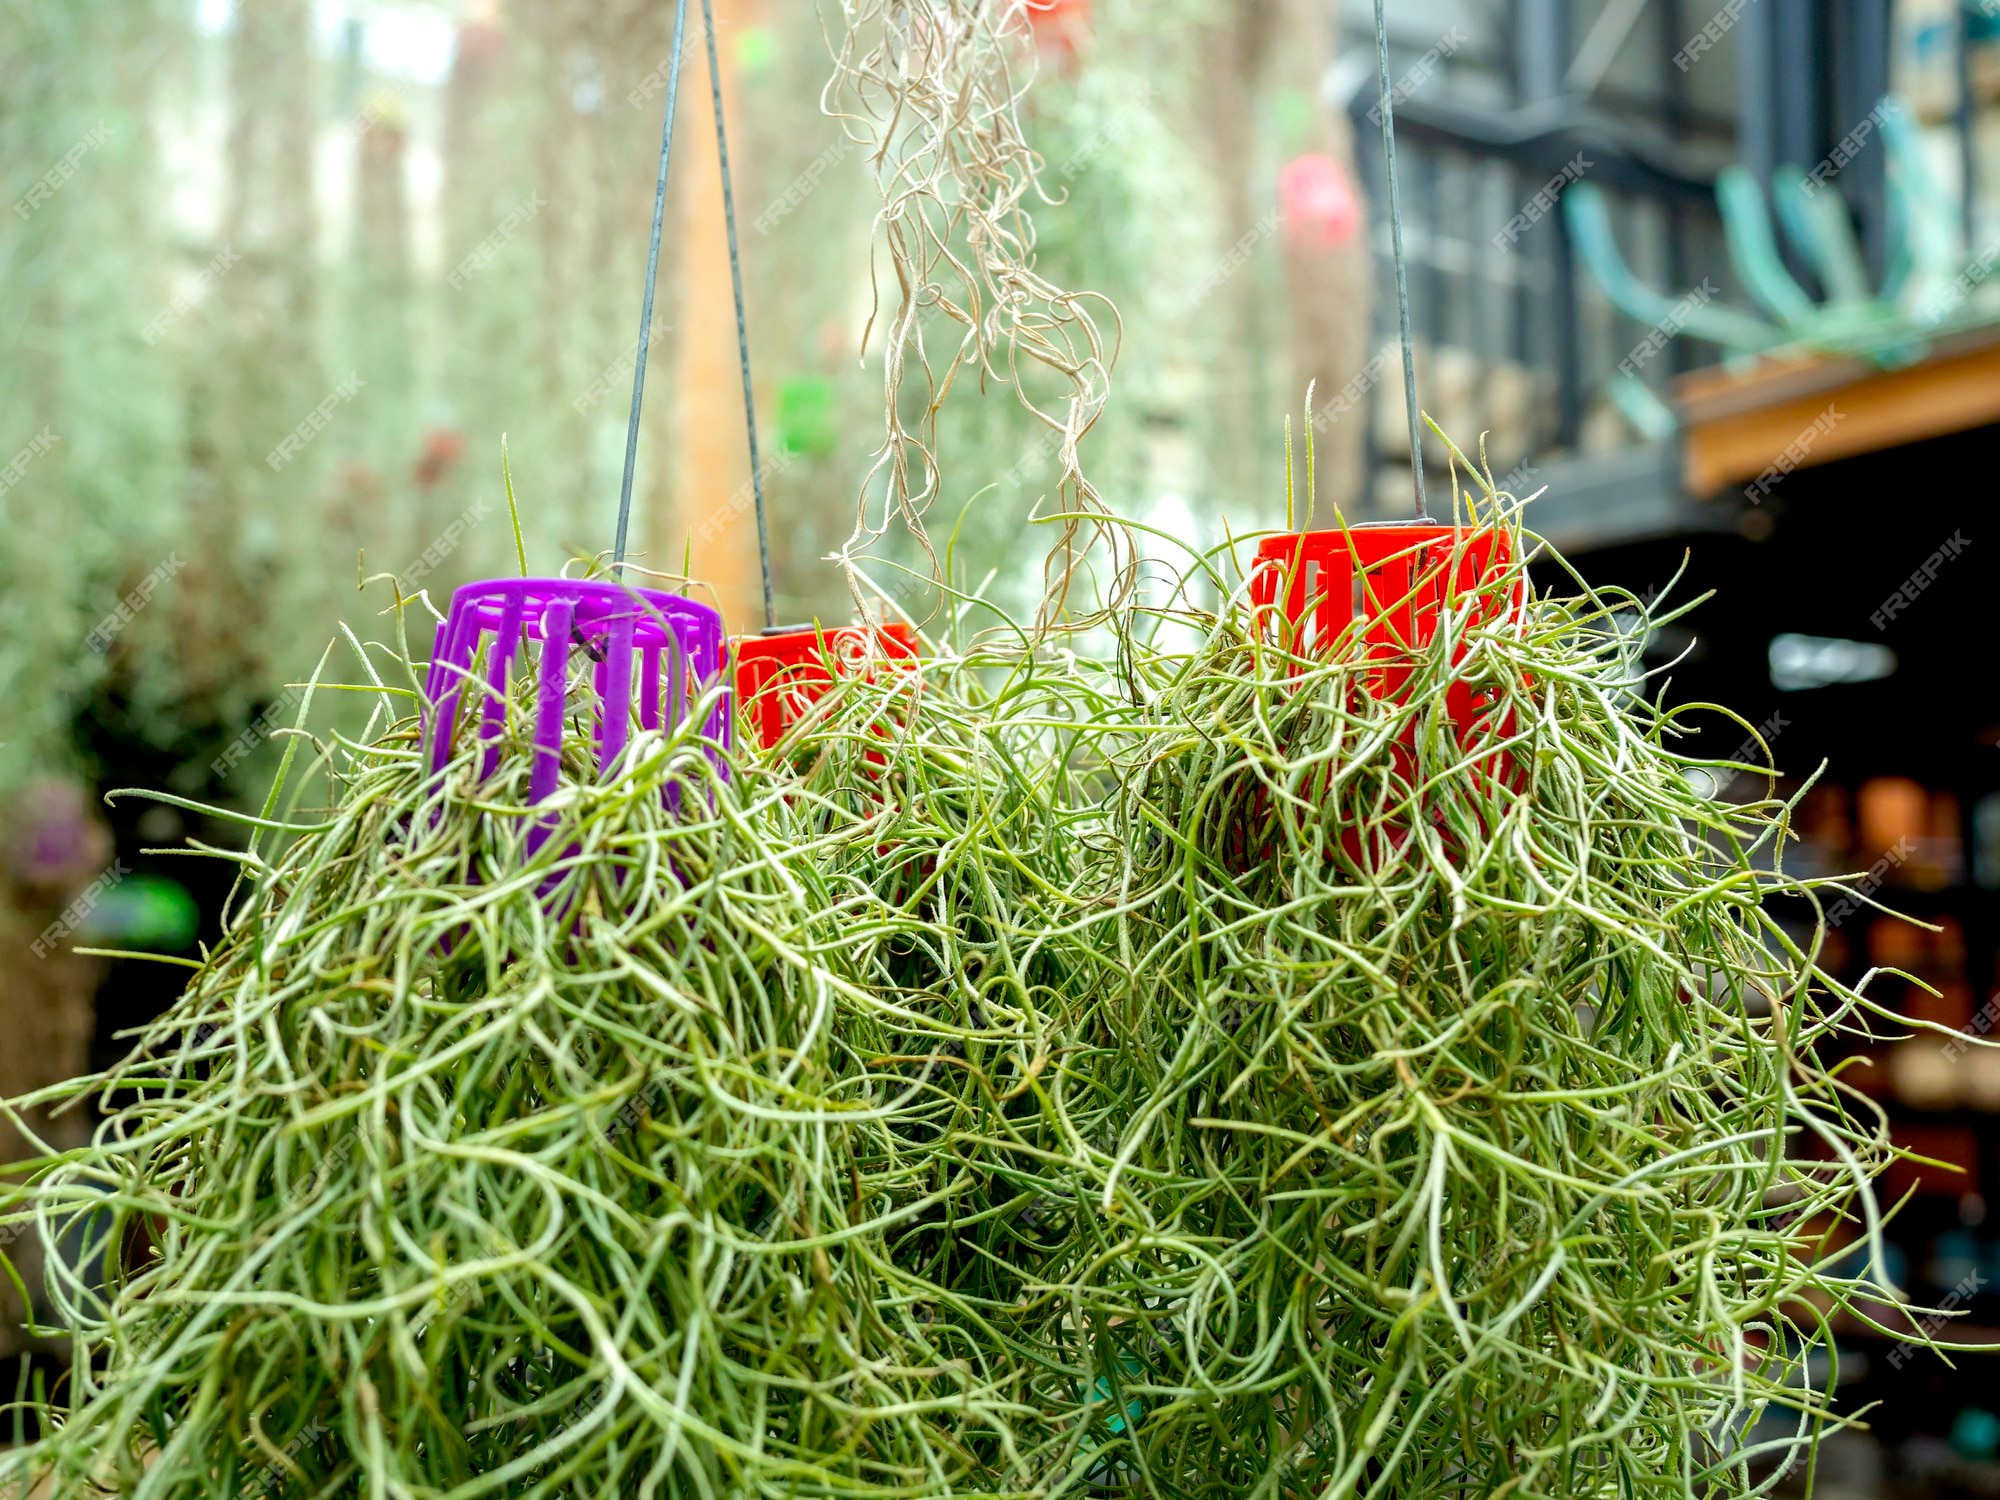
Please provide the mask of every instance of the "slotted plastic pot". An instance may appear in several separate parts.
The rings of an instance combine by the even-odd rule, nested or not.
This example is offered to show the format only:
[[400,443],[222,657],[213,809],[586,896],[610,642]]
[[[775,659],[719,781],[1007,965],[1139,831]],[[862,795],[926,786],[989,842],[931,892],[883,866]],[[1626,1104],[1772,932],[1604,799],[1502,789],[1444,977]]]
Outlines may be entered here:
[[737,710],[766,749],[778,744],[788,729],[810,710],[840,678],[916,668],[919,643],[908,625],[893,623],[879,626],[852,626],[823,631],[813,628],[789,628],[734,639],[731,646]]
[[[723,631],[717,611],[684,596],[597,580],[526,578],[472,582],[455,591],[446,620],[440,625],[426,683],[425,730],[428,768],[441,772],[464,734],[472,731],[486,748],[480,775],[493,774],[510,705],[509,678],[526,644],[528,669],[536,673],[531,797],[543,801],[558,787],[573,652],[589,656],[595,708],[591,726],[600,771],[609,771],[628,743],[635,718],[641,729],[668,729],[679,723],[723,670]],[[712,709],[705,730],[718,766],[731,733],[731,707],[726,697]]]

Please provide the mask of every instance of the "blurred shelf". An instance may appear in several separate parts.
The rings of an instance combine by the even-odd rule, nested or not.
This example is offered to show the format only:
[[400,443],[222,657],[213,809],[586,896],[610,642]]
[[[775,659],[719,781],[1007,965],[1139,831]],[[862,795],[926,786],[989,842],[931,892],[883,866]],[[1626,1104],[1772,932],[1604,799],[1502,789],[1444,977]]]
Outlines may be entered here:
[[1795,467],[1810,467],[2000,422],[2000,329],[1986,327],[1937,338],[1928,357],[1898,369],[1884,369],[1858,357],[1799,354],[1760,359],[1746,369],[1721,367],[1693,372],[1675,382],[1674,403],[1682,423],[1682,456],[1689,492],[1704,498],[1759,476],[1833,408],[1839,415],[1822,429]]

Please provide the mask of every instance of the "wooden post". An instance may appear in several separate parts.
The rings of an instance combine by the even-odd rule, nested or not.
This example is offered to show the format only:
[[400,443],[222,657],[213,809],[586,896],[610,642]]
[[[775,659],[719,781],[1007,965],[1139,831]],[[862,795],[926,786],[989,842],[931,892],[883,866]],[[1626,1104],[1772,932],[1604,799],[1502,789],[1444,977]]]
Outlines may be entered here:
[[[730,633],[754,633],[763,627],[761,588],[724,215],[705,46],[699,32],[699,9],[692,5],[673,169],[682,186],[684,240],[670,247],[683,266],[679,307],[679,360],[672,371],[679,440],[676,481],[656,515],[648,560],[656,567],[678,569],[686,556],[694,576],[712,588]],[[748,234],[760,208],[747,184],[737,122],[734,44],[757,7],[748,0],[715,0],[719,59],[741,234]]]

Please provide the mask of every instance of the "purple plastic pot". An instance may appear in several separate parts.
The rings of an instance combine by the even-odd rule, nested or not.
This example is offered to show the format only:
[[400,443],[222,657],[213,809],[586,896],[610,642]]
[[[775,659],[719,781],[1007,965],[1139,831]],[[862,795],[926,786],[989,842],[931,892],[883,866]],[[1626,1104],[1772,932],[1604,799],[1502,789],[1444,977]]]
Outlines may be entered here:
[[[484,644],[483,687],[474,687],[480,741],[488,746],[480,774],[489,776],[497,766],[510,672],[524,640],[539,643],[531,796],[538,803],[553,793],[558,783],[571,649],[586,651],[595,661],[594,684],[598,705],[595,728],[600,768],[608,772],[628,742],[635,704],[639,725],[647,729],[670,728],[723,672],[724,636],[718,611],[683,596],[604,581],[525,578],[471,582],[454,592],[448,617],[440,626],[425,688],[424,718],[430,771],[441,772],[461,731],[461,705]],[[704,730],[718,748],[729,745],[732,706],[725,694]]]

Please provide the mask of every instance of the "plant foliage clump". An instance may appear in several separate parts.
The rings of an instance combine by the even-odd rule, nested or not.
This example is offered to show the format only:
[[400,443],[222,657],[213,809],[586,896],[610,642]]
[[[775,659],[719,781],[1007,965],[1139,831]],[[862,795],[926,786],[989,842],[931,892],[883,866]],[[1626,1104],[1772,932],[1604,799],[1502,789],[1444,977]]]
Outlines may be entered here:
[[1008,1418],[979,1348],[936,1351],[887,1251],[909,1203],[887,1137],[898,1100],[870,1095],[871,1074],[840,1066],[841,1011],[862,999],[870,897],[835,897],[791,827],[782,785],[721,764],[697,711],[679,732],[641,735],[608,780],[572,745],[565,790],[537,808],[527,804],[532,747],[510,734],[485,778],[475,744],[436,779],[426,772],[415,721],[323,752],[336,792],[323,814],[267,808],[245,862],[244,897],[224,940],[123,1065],[63,1091],[102,1102],[107,1116],[91,1148],[40,1162],[7,1216],[86,1253],[58,1273],[59,1312],[74,1334],[73,1375],[40,1442],[6,1456],[0,1478],[50,1479],[53,1495],[383,1494],[919,1495],[966,1470],[969,1435]]
[[1890,1158],[1885,1127],[1816,1062],[1816,1050],[1872,1005],[1819,966],[1775,912],[1816,902],[1815,884],[1783,873],[1789,804],[1719,802],[1698,761],[1676,749],[1683,715],[1648,702],[1634,676],[1627,626],[1646,609],[1627,596],[1552,597],[1529,589],[1518,522],[1506,510],[1480,523],[1506,534],[1513,560],[1483,565],[1468,529],[1428,576],[1447,581],[1435,631],[1404,639],[1358,618],[1335,640],[1305,644],[1275,612],[1227,607],[1186,654],[1133,651],[1150,704],[1119,765],[1122,786],[1100,890],[1121,981],[1100,995],[1099,1093],[1122,1101],[1123,1128],[1096,1176],[1094,1208],[1049,1279],[1072,1281],[1076,1323],[1095,1330],[1103,1381],[1130,1418],[1105,1440],[1104,1463],[1146,1494],[1383,1497],[1739,1495],[1762,1489],[1769,1466],[1809,1457],[1831,1399],[1804,1379],[1808,1352],[1827,1347],[1827,1313],[1871,1292],[1834,1266],[1836,1249],[1876,1226],[1867,1182]]
[[[1514,511],[1500,506],[1422,565],[1447,580],[1434,628],[1399,634],[1361,622],[1314,641],[1199,569],[1175,598],[1214,586],[1218,608],[1127,620],[1101,663],[1051,637],[852,676],[816,700],[770,756],[731,758],[692,727],[640,734],[608,777],[574,744],[556,797],[527,805],[531,747],[508,731],[490,775],[473,749],[430,776],[414,720],[316,748],[331,805],[264,808],[226,937],[123,1066],[34,1102],[97,1100],[107,1116],[90,1148],[34,1162],[0,1214],[70,1248],[53,1288],[76,1358],[41,1439],[0,1459],[0,1478],[52,1479],[52,1494],[489,1494],[1521,1497],[1751,1496],[1841,1417],[1805,1376],[1837,1310],[1862,1318],[1884,1294],[1840,1258],[1880,1229],[1869,1184],[1893,1150],[1818,1055],[1875,1009],[1778,916],[1811,914],[1819,886],[1783,872],[1790,804],[1719,802],[1629,660],[1630,597],[1534,592]],[[1465,550],[1497,528],[1500,561]]]

